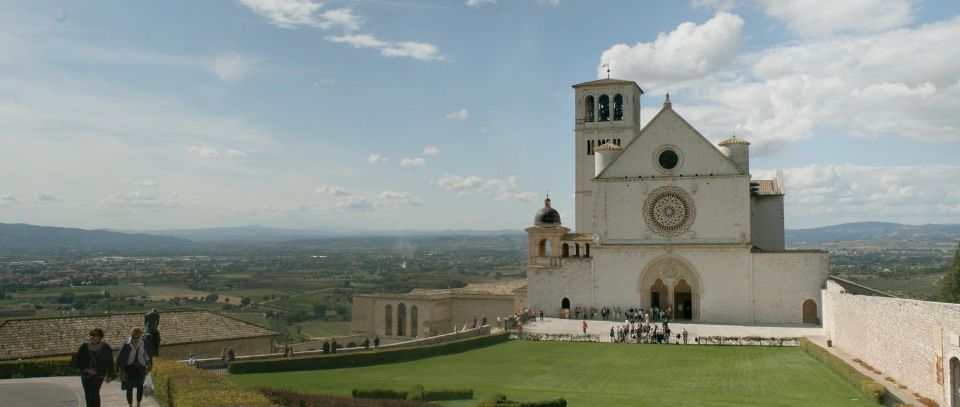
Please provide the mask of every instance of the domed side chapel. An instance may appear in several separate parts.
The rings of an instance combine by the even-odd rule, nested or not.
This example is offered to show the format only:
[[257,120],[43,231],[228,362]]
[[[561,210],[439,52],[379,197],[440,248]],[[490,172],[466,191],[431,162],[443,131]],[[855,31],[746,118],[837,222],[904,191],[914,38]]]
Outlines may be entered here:
[[827,254],[820,251],[784,250],[783,179],[752,180],[749,167],[749,142],[734,136],[714,146],[673,109],[668,94],[661,110],[644,127],[640,127],[640,98],[643,92],[635,82],[613,79],[603,79],[575,85],[575,234],[563,225],[548,196],[528,232],[528,304],[550,316],[566,316],[575,307],[657,308],[670,311],[676,319],[731,323],[820,323],[822,309],[821,290],[828,276]]

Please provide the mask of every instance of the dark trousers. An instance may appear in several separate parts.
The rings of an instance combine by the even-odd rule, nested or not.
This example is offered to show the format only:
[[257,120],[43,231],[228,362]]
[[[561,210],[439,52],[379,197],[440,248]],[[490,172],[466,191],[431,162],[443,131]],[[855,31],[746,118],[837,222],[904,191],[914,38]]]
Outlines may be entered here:
[[104,377],[82,377],[81,379],[84,392],[85,401],[87,407],[100,407],[100,389],[104,380]]
[[126,389],[126,397],[128,404],[133,404],[133,389],[136,388],[136,402],[139,407],[143,396],[143,386],[141,385],[139,386],[132,386]]

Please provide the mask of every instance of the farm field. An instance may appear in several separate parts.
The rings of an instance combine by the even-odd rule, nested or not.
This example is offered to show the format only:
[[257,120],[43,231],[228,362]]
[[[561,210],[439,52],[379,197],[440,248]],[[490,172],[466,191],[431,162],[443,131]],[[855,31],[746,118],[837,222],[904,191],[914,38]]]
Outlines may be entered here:
[[301,333],[314,337],[345,336],[350,334],[350,321],[333,321],[311,320],[309,321],[295,323],[293,326],[299,327]]
[[479,399],[501,392],[511,399],[525,401],[564,398],[573,406],[746,406],[867,406],[874,405],[846,381],[798,348],[780,348],[618,344],[512,341],[507,343],[458,354],[437,357],[411,362],[364,367],[279,373],[231,375],[231,380],[244,385],[274,387],[303,392],[349,396],[353,388],[405,389],[419,383],[428,389],[447,389],[470,388],[475,391],[475,400],[444,402],[448,406],[473,406]]

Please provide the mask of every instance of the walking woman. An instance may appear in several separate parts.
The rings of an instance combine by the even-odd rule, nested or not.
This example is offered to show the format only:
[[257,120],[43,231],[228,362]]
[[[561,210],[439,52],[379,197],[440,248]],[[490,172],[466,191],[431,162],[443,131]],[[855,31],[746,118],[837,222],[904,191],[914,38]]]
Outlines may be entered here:
[[136,389],[136,406],[140,407],[143,394],[143,389],[145,378],[151,367],[151,360],[144,342],[141,338],[142,332],[141,328],[137,327],[131,329],[130,336],[121,349],[118,356],[116,364],[121,376],[121,389],[126,391],[126,398],[129,406],[133,407],[133,390]]
[[100,407],[100,389],[104,381],[111,382],[116,376],[111,346],[103,341],[104,331],[98,327],[89,331],[89,342],[82,343],[73,357],[72,364],[81,375],[81,380],[87,407]]

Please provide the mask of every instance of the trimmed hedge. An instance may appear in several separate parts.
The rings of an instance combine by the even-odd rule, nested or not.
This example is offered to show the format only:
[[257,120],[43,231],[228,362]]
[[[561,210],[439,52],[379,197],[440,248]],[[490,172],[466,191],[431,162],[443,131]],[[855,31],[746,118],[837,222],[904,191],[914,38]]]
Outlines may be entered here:
[[472,399],[474,393],[472,389],[449,389],[428,391],[424,389],[422,385],[413,385],[409,391],[403,391],[384,389],[354,389],[351,394],[353,398],[362,399],[404,400],[429,401],[460,400],[467,400]]
[[514,401],[507,399],[506,395],[499,394],[495,394],[480,402],[476,407],[566,407],[567,403],[565,399],[546,400],[527,402]]
[[0,362],[0,379],[41,377],[60,376],[68,376],[79,375],[73,368],[71,364],[71,357],[67,356],[57,357],[7,361]]
[[421,401],[378,399],[356,399],[334,396],[297,393],[290,391],[267,388],[260,388],[259,391],[266,396],[274,403],[279,406],[290,407],[439,407],[438,404]]
[[863,374],[838,357],[804,337],[800,339],[800,348],[813,357],[825,364],[859,390],[869,399],[881,404],[884,402],[886,390],[882,384]]
[[503,343],[509,340],[509,331],[495,334],[476,337],[435,345],[387,350],[357,352],[357,353],[327,355],[297,358],[283,358],[263,360],[241,361],[232,362],[229,367],[229,373],[234,374],[259,373],[328,369],[365,366],[411,361],[436,356],[458,353],[492,345]]
[[168,407],[177,407],[236,406],[265,407],[274,405],[266,396],[255,391],[245,389],[228,381],[225,377],[180,363],[159,358],[154,358],[153,363],[152,376],[155,389],[155,396],[162,405]]
[[354,389],[352,392],[352,397],[359,399],[385,399],[406,400],[408,397],[408,391],[400,391],[384,389]]

